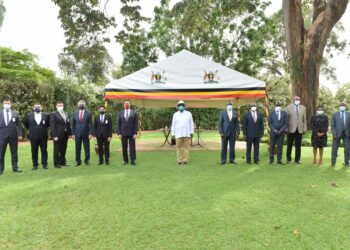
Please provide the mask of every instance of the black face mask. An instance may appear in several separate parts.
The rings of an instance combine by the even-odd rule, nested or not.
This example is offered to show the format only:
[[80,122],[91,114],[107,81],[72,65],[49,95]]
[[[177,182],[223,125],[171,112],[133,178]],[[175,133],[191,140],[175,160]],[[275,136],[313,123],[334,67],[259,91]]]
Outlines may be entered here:
[[40,113],[41,111],[41,109],[39,108],[34,108],[34,110],[36,113]]
[[102,115],[105,114],[105,111],[100,111],[101,116]]
[[79,105],[79,109],[82,110],[86,109],[85,108],[85,105]]

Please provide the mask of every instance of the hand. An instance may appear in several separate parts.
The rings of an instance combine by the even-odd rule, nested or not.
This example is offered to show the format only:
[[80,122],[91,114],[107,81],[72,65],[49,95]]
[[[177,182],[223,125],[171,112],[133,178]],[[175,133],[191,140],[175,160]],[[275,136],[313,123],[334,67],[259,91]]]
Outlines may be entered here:
[[318,137],[322,137],[324,133],[317,133]]
[[337,140],[337,136],[335,134],[333,137],[333,140]]
[[135,135],[134,134],[133,139],[136,139],[137,137],[137,135]]
[[74,135],[70,137],[73,138],[71,139],[75,140],[75,136]]
[[219,136],[224,137],[224,134],[222,133],[219,134],[221,135]]
[[54,141],[58,141],[58,137],[54,137],[53,139]]
[[23,138],[24,137],[20,136],[19,135],[18,140],[22,140]]
[[239,134],[237,134],[236,137],[236,139],[239,139]]
[[111,137],[108,137],[107,140],[110,141],[111,141]]
[[122,136],[120,135],[117,136],[119,137],[117,138],[122,139]]
[[89,139],[92,139],[92,135],[89,135]]
[[278,134],[279,132],[279,131],[275,129],[274,132]]

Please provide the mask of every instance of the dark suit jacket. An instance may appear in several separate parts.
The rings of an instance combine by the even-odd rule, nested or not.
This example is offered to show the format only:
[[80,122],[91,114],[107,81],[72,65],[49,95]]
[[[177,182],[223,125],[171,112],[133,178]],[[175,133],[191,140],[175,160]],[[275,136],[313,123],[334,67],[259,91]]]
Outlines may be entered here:
[[11,112],[12,116],[12,117],[8,126],[6,126],[4,116],[4,110],[0,110],[0,139],[13,138],[17,138],[20,136],[22,136],[22,129],[19,116],[17,111],[12,110],[8,111]]
[[52,138],[57,137],[60,139],[71,135],[71,128],[68,113],[64,112],[67,118],[66,123],[60,113],[58,111],[54,111],[56,112],[51,113],[50,118],[50,126],[51,130]]
[[94,135],[96,138],[100,138],[107,139],[108,137],[112,137],[112,119],[110,115],[106,114],[105,113],[104,121],[102,124],[100,120],[100,115],[95,116],[94,121]]
[[276,111],[272,111],[269,115],[268,122],[269,122],[270,132],[271,135],[275,135],[276,134],[275,130],[277,130],[279,132],[285,133],[286,130],[288,126],[288,114],[284,111],[280,111],[280,120],[278,120],[278,116]]
[[93,134],[92,127],[92,116],[90,111],[84,110],[84,113],[82,122],[81,123],[79,117],[80,111],[81,110],[74,112],[72,119],[72,134],[77,137],[88,137],[88,136]]
[[248,112],[244,115],[242,127],[244,135],[247,137],[245,138],[258,138],[262,137],[264,133],[264,129],[263,118],[261,114],[257,112],[257,120],[255,123],[251,112]]
[[128,120],[125,119],[124,111],[119,112],[117,116],[117,131],[118,135],[127,136],[132,136],[137,135],[138,129],[138,117],[136,112],[131,110],[130,111],[130,116]]
[[219,124],[219,133],[224,135],[225,137],[232,136],[236,137],[237,136],[240,134],[240,129],[238,117],[238,113],[236,111],[232,110],[232,118],[230,122],[229,117],[227,110],[225,110],[220,113]]
[[28,138],[31,139],[47,139],[48,137],[48,128],[50,125],[50,118],[48,114],[43,112],[41,113],[42,117],[42,119],[39,125],[37,123],[35,120],[35,116],[33,111],[32,113],[27,114],[26,118],[25,119],[24,124],[27,129],[29,129],[29,134]]

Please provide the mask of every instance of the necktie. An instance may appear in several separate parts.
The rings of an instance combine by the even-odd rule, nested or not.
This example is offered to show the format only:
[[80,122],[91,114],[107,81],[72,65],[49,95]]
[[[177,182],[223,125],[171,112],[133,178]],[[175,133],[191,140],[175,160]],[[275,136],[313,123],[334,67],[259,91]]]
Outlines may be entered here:
[[63,111],[60,112],[60,113],[65,122],[66,122],[66,117]]
[[82,124],[83,118],[83,111],[80,111],[80,115],[79,119]]
[[232,119],[232,111],[230,111],[228,112],[229,118],[230,122]]
[[298,118],[299,116],[299,106],[296,106],[296,112]]
[[255,123],[257,121],[256,112],[253,112],[253,117]]
[[9,110],[7,110],[6,113],[6,126],[10,125],[9,124]]
[[277,111],[278,120],[280,120],[280,111]]
[[101,114],[100,119],[101,125],[103,122],[103,114],[102,116]]
[[345,131],[345,121],[344,112],[341,112],[342,126],[342,131]]
[[129,118],[129,110],[127,110],[126,113],[126,120],[130,119]]

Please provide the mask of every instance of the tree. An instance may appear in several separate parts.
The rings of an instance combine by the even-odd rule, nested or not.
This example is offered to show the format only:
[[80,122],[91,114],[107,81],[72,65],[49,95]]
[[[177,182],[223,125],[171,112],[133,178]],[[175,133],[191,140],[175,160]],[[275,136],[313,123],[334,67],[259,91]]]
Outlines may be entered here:
[[322,0],[313,0],[313,12],[311,24],[309,28],[306,27],[303,14],[303,9],[302,0],[283,0],[282,11],[283,9],[283,21],[285,30],[292,86],[292,94],[300,96],[305,105],[308,107],[307,111],[308,119],[311,119],[311,115],[315,112],[319,93],[319,81],[320,69],[323,57],[324,51],[333,28],[343,15],[348,4],[348,0],[334,0],[330,1]]
[[336,95],[335,94],[335,99],[336,103],[335,104],[337,108],[341,102],[344,102],[348,104],[350,103],[350,83],[346,83],[348,84],[345,84],[338,89]]
[[3,23],[4,18],[6,10],[5,6],[4,5],[3,0],[0,0],[0,30]]

